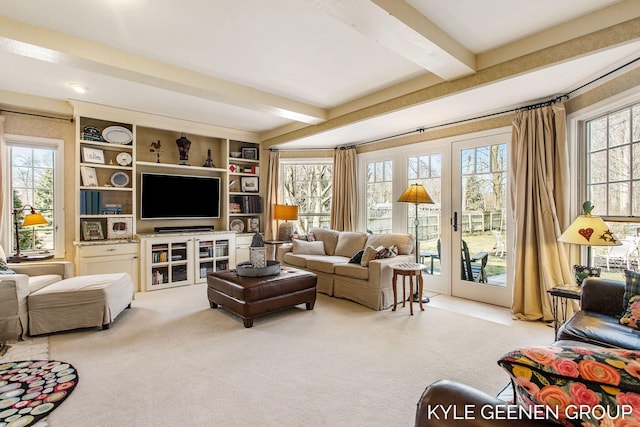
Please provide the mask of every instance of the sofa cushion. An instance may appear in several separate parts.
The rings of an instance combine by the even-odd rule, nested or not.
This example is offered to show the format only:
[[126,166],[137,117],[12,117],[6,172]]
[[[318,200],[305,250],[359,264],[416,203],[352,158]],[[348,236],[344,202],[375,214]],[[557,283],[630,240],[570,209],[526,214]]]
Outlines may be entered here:
[[363,267],[358,264],[348,263],[346,264],[339,264],[335,265],[334,271],[336,275],[357,279],[364,280],[368,280],[369,276],[369,267]]
[[640,273],[634,271],[628,270],[624,270],[626,281],[625,286],[625,290],[622,303],[623,305],[623,309],[626,309],[627,304],[631,298],[636,295],[640,295]]
[[334,253],[334,255],[341,256],[351,257],[358,251],[364,248],[365,243],[367,239],[367,234],[362,232],[340,232]]
[[311,270],[332,274],[334,273],[334,269],[336,265],[348,264],[348,258],[339,256],[324,256],[320,257],[307,257],[306,267]]
[[370,261],[374,259],[377,253],[378,249],[372,246],[369,246],[365,247],[363,255],[361,259],[361,266],[364,267],[368,267]]
[[0,274],[15,274],[15,271],[9,269],[6,261],[4,257],[0,257]]
[[383,247],[378,249],[375,256],[375,259],[383,259],[396,257],[398,255],[398,251],[397,246],[393,245],[389,247]]
[[308,255],[305,255],[295,254],[291,252],[286,252],[283,256],[283,260],[285,263],[293,266],[305,268]]
[[62,280],[62,276],[53,274],[48,274],[50,275],[29,276],[29,293],[33,293],[47,286]]
[[625,312],[619,320],[621,325],[628,326],[636,330],[640,329],[640,295],[634,295],[628,300],[627,308]]
[[[611,418],[624,418],[628,421],[638,421],[631,412],[638,414],[640,410],[640,352],[617,349],[549,346],[551,347],[529,347],[516,350],[505,354],[498,362],[511,376],[517,403],[535,410],[549,408],[544,415],[557,414],[558,420],[565,424],[581,426],[594,425],[612,425]],[[601,408],[608,408],[611,417],[599,416]],[[619,413],[622,404],[627,405],[625,416]]]
[[405,255],[412,254],[415,249],[415,240],[411,234],[399,233],[390,233],[386,234],[378,234],[380,235],[373,234],[369,235],[365,244],[375,247],[381,246],[385,247],[389,247],[393,245],[397,246],[399,255]]
[[362,249],[357,252],[350,258],[349,263],[360,264],[362,257],[364,253],[364,249]]
[[[325,253],[327,255],[334,255],[336,246],[338,241],[339,233],[338,231],[326,229],[318,228],[311,228],[309,231],[313,233],[316,241],[321,241],[324,243]],[[346,255],[350,257],[353,253]]]
[[558,331],[558,339],[584,342],[597,345],[604,347],[616,347],[636,350],[640,350],[640,331],[621,325],[617,318],[596,312],[581,310],[571,317],[567,322],[562,325]]
[[323,242],[315,241],[292,240],[292,250],[294,254],[322,255],[325,255],[324,245]]
[[300,240],[307,241],[311,242],[316,240],[314,235],[313,233],[309,233],[305,235],[299,234],[296,232],[290,236],[292,241],[293,240]]

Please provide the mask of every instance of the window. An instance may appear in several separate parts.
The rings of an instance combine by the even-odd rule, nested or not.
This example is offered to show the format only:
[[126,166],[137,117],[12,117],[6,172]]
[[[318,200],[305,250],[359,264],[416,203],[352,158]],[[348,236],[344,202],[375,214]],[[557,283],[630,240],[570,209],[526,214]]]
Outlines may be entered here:
[[312,227],[329,227],[330,221],[332,190],[332,159],[304,159],[302,160],[283,160],[280,164],[280,179],[282,202],[286,204],[298,206],[298,227],[301,233],[306,233]]
[[621,241],[623,247],[594,247],[592,251],[592,265],[602,268],[602,276],[623,280],[623,269],[638,269],[638,247],[640,236],[640,103],[598,116],[585,122],[586,152],[586,190],[587,198],[595,207],[592,214],[601,216],[606,220],[610,228]]
[[367,163],[366,196],[366,218],[367,230],[376,234],[392,233],[392,160]]
[[[7,206],[12,206],[16,210],[25,210],[17,215],[20,244],[21,251],[25,253],[40,251],[54,252],[56,256],[64,257],[63,208],[63,182],[59,172],[63,170],[63,164],[62,153],[63,141],[29,137],[5,135],[6,149],[6,157],[8,164],[8,194],[5,194]],[[21,224],[25,214],[30,212],[29,207],[33,207],[35,211],[43,215],[49,223],[45,225],[23,228]],[[12,219],[6,222],[8,229],[3,230],[6,241],[11,253],[16,253],[14,218],[11,212],[6,212]]]

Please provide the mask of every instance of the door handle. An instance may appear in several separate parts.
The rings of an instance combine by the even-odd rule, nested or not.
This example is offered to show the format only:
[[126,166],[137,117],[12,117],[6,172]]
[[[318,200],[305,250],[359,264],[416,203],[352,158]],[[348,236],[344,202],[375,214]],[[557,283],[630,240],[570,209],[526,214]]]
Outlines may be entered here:
[[457,212],[455,212],[453,213],[452,224],[454,232],[456,232],[458,231],[457,218]]

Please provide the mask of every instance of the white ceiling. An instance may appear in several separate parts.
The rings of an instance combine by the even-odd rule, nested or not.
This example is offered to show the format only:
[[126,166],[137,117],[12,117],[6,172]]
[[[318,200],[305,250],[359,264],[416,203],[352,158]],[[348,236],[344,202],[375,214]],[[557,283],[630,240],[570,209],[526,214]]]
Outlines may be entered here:
[[[634,0],[268,0],[184,0],[180,2],[141,0],[0,0],[0,90],[63,100],[72,99],[272,136],[326,121],[351,104],[361,107],[407,92],[413,81],[447,82],[476,72],[478,56],[581,18],[582,32],[598,30],[601,19],[584,19],[608,7],[614,12],[625,5],[626,20],[640,16],[640,1]],[[444,97],[368,117],[280,144],[282,148],[334,147],[341,144],[362,142],[425,126],[441,124],[522,104],[565,92],[640,52],[640,40],[522,73]],[[80,81],[91,89],[84,96],[73,93],[67,84]]]

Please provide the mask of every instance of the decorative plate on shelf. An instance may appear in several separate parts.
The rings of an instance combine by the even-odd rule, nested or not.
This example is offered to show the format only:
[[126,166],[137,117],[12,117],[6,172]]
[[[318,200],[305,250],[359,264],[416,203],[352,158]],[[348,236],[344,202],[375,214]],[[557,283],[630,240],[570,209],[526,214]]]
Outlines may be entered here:
[[118,187],[126,187],[129,183],[130,179],[128,175],[124,172],[119,171],[112,174],[110,181],[113,186]]
[[131,143],[132,139],[132,132],[128,129],[121,126],[111,126],[103,129],[102,135],[105,140],[110,143],[124,145]]
[[121,166],[129,166],[132,162],[132,155],[126,152],[120,152],[116,157],[116,162]]
[[230,223],[230,230],[233,231],[240,233],[244,231],[245,225],[243,220],[239,219],[233,219]]

